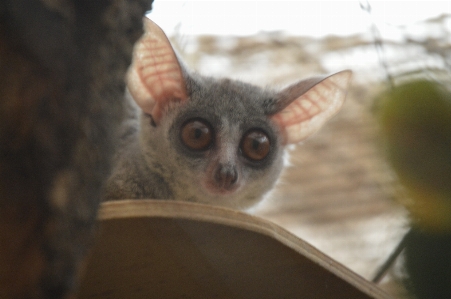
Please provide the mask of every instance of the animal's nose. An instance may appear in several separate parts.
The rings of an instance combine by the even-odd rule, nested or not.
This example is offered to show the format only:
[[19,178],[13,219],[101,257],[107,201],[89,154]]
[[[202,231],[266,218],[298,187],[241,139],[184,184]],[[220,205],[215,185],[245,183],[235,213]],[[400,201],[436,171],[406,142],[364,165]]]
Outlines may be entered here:
[[238,178],[238,174],[235,166],[233,165],[228,164],[224,165],[225,164],[220,164],[217,169],[215,175],[215,179],[218,185],[223,188],[225,189],[229,189],[230,188],[237,182]]

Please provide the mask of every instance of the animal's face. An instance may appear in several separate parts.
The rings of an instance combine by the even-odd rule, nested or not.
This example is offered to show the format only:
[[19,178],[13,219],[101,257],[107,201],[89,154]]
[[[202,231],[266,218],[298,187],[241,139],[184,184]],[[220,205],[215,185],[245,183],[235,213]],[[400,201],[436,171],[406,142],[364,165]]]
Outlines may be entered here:
[[150,117],[144,116],[142,123],[143,138],[146,147],[150,147],[154,150],[149,150],[148,155],[158,156],[162,166],[171,178],[175,194],[181,199],[238,208],[247,208],[263,197],[274,185],[283,167],[283,148],[278,128],[267,114],[268,103],[275,100],[275,93],[247,84],[226,80],[214,80],[207,78],[197,77],[188,84],[189,97],[184,103],[178,102],[166,107],[158,125],[152,125]]

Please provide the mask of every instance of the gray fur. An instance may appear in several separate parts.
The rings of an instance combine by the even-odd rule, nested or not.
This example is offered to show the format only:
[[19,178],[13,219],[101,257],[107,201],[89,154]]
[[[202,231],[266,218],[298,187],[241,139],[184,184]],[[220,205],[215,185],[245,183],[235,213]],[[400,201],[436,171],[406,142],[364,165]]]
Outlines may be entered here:
[[[126,142],[117,157],[118,161],[106,189],[106,199],[140,198],[171,199],[205,203],[241,209],[248,208],[260,200],[274,185],[283,167],[283,151],[278,127],[269,120],[268,112],[273,111],[278,93],[238,81],[226,79],[215,79],[183,71],[189,97],[187,101],[182,103],[174,101],[167,107],[158,126],[153,126],[151,117],[137,110],[139,121],[125,131],[135,131],[125,138]],[[215,142],[212,148],[202,153],[189,151],[182,143],[179,136],[180,128],[185,121],[197,117],[207,120],[212,126],[215,133]],[[232,194],[218,195],[208,193],[202,185],[205,180],[206,171],[213,160],[217,163],[236,165],[241,188]],[[271,142],[271,152],[262,163],[250,163],[240,153],[239,146],[243,134],[253,128],[261,128],[269,135]],[[128,101],[132,98],[127,96]]]
[[326,77],[315,77],[300,81],[278,92],[230,79],[216,79],[189,72],[177,56],[164,33],[155,23],[148,19],[144,21],[146,33],[135,48],[134,60],[129,70],[128,85],[130,92],[125,96],[132,114],[123,124],[122,146],[116,157],[116,166],[106,186],[105,199],[170,199],[197,202],[241,209],[247,209],[262,199],[266,193],[272,189],[282,170],[284,162],[284,146],[289,143],[297,143],[312,134],[340,108],[344,100],[351,72],[345,71]]

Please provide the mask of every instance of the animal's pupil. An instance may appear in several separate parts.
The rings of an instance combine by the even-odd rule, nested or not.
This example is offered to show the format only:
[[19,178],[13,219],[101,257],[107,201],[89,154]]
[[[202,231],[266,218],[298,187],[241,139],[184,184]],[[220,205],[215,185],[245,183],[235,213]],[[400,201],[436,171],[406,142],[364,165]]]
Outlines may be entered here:
[[259,149],[260,145],[260,144],[259,140],[255,139],[252,141],[252,146],[253,150],[257,151]]
[[200,138],[202,134],[202,130],[197,128],[196,130],[195,128],[194,136],[197,140],[198,139]]

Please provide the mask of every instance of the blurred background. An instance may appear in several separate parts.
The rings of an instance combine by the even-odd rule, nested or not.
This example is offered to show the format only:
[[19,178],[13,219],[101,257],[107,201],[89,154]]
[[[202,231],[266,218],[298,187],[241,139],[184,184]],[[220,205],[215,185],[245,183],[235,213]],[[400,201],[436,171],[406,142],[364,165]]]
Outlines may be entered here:
[[[165,31],[189,67],[205,75],[238,79],[262,86],[281,87],[312,75],[332,73],[345,69],[354,70],[353,80],[344,108],[321,131],[300,145],[290,149],[290,164],[272,196],[256,208],[253,213],[278,224],[364,277],[371,280],[379,267],[394,249],[408,229],[407,212],[399,203],[405,200],[404,192],[384,156],[374,112],[376,108],[375,96],[390,86],[390,78],[419,70],[449,79],[451,59],[451,1],[180,1],[156,0],[149,17]],[[403,298],[405,291],[399,282],[403,275],[394,268],[378,285],[398,298]]]

